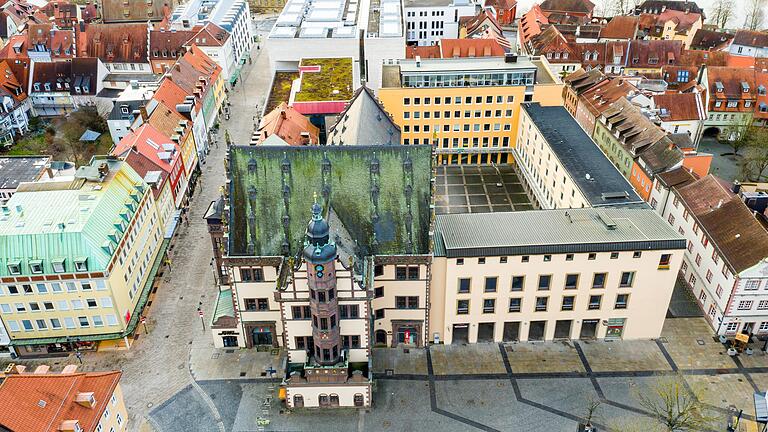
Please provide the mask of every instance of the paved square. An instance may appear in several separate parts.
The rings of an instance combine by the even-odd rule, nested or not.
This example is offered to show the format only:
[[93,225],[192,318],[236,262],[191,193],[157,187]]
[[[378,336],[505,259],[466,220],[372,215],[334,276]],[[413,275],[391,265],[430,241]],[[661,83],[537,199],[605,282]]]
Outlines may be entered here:
[[580,345],[593,371],[597,372],[630,371],[671,371],[671,367],[654,341],[624,341],[620,342],[604,341],[580,341]]
[[498,344],[475,344],[473,345],[445,345],[435,346],[430,348],[434,371],[435,375],[470,374],[500,374],[506,372],[499,349]]
[[754,409],[754,404],[753,397],[754,391],[751,385],[745,377],[741,374],[725,374],[709,376],[704,375],[692,376],[686,376],[685,378],[694,390],[704,402],[716,407],[727,409],[732,407],[736,409],[743,409],[748,413],[753,413]]
[[[726,353],[724,346],[712,338],[713,331],[705,320],[701,318],[679,318],[675,319],[667,319],[661,334],[669,341],[664,345],[672,358],[680,369],[732,369],[736,366]],[[704,341],[703,345],[699,344],[699,340]]]
[[426,351],[422,349],[409,349],[407,354],[402,348],[393,349],[389,348],[372,348],[373,368],[373,373],[386,373],[389,369],[396,375],[409,375],[413,374],[420,375],[427,375],[427,366]]
[[533,373],[572,372],[581,373],[586,372],[576,350],[571,342],[556,342],[554,343],[518,343],[504,345],[512,368],[515,373]]

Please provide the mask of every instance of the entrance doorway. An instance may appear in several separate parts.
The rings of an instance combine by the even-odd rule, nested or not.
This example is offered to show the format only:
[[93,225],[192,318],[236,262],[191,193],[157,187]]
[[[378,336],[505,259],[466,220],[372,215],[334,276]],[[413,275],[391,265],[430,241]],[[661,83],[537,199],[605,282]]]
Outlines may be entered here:
[[377,330],[375,333],[375,344],[378,345],[386,345],[386,337],[387,335],[385,330]]
[[225,348],[230,347],[238,347],[238,341],[236,336],[223,336],[222,339],[223,345]]
[[613,318],[608,320],[606,334],[604,339],[620,339],[622,338],[626,320],[623,318]]
[[554,338],[557,339],[570,339],[571,330],[572,324],[572,320],[558,320],[555,327]]
[[269,328],[265,327],[254,327],[252,330],[252,342],[254,346],[263,345],[273,346],[273,337],[271,332]]
[[600,320],[584,320],[583,319],[579,339],[595,339],[597,336],[597,327]]
[[755,322],[750,322],[744,324],[742,329],[741,332],[743,334],[751,335],[754,329]]
[[529,341],[537,341],[544,340],[545,331],[546,327],[546,321],[531,321],[530,324],[528,338]]
[[520,322],[505,322],[503,330],[503,341],[508,342],[519,341]]
[[477,342],[494,342],[494,335],[495,323],[480,323],[478,326],[478,335]]
[[453,324],[453,333],[452,344],[468,343],[468,324]]

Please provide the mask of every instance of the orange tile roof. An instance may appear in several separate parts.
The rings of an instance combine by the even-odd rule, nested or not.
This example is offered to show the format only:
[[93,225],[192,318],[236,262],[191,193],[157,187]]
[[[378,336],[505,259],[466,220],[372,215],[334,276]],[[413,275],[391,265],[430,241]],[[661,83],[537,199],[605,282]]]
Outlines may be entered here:
[[442,58],[463,57],[477,57],[500,56],[505,56],[505,49],[494,39],[441,39],[440,44]]
[[702,113],[700,113],[698,108],[699,102],[698,95],[694,93],[675,93],[671,94],[653,95],[652,98],[657,109],[663,109],[665,114],[660,116],[662,121],[702,120]]
[[152,188],[153,196],[157,199],[160,195],[166,182],[168,182],[169,174],[154,163],[147,157],[137,151],[130,151],[124,159],[142,178],[146,177],[147,173],[151,171],[159,172],[159,180],[157,186]]
[[[0,425],[15,432],[57,432],[62,422],[66,420],[78,420],[85,432],[94,431],[121,377],[121,371],[111,372],[63,374],[24,374],[7,376],[0,386],[0,404],[3,408],[0,412]],[[74,402],[78,392],[93,392],[97,405],[93,408],[88,408]]]
[[[170,137],[176,134],[175,129],[180,127],[179,122],[189,121],[175,110],[175,105],[171,108],[155,96],[155,101],[157,105],[151,113],[147,122],[164,134]],[[190,122],[181,135],[180,142],[183,143],[186,141],[188,135],[193,129],[188,125],[192,124]]]
[[308,132],[310,136],[311,144],[319,144],[319,129],[312,124],[309,119],[284,102],[282,102],[279,106],[264,116],[260,124],[258,131],[260,142],[272,135],[277,135],[290,145],[302,145],[306,144],[301,134],[303,132]]
[[414,58],[418,56],[423,59],[430,58],[440,58],[441,54],[440,47],[436,45],[432,45],[428,46],[406,46],[406,58],[410,59]]
[[520,34],[520,41],[524,44],[533,37],[541,33],[543,24],[547,24],[549,23],[548,19],[541,9],[538,4],[534,4],[528,12],[523,15],[520,20],[518,26],[518,30]]
[[162,81],[160,86],[152,98],[161,102],[174,111],[177,104],[182,104],[186,96],[190,95],[188,93],[172,80],[167,78]]
[[229,33],[225,30],[212,22],[209,22],[196,33],[187,43],[193,43],[199,46],[223,46],[229,37]]
[[[150,124],[145,123],[137,129],[131,131],[122,139],[116,145],[110,154],[120,157],[125,157],[132,150],[137,151],[149,159],[156,165],[168,173],[172,173],[180,153],[179,145],[175,143],[166,135],[161,132]],[[165,146],[170,145],[173,149],[172,159],[165,161],[161,159],[159,153],[166,153]]]
[[637,16],[614,16],[600,32],[600,39],[634,39],[638,28],[640,18]]
[[756,64],[756,58],[752,57],[731,55],[728,55],[726,59],[726,66],[737,68],[754,68]]
[[5,60],[0,61],[0,89],[7,91],[16,101],[20,102],[26,99],[27,97],[26,91],[18,79],[17,79],[7,61]]

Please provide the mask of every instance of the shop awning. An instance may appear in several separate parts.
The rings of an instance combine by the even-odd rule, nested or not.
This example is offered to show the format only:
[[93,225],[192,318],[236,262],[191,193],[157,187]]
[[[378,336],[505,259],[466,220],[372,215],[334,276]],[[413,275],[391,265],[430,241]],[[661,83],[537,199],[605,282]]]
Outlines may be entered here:
[[168,239],[172,238],[177,227],[181,216],[181,210],[177,208],[172,214],[172,215],[166,223],[165,228],[164,239]]

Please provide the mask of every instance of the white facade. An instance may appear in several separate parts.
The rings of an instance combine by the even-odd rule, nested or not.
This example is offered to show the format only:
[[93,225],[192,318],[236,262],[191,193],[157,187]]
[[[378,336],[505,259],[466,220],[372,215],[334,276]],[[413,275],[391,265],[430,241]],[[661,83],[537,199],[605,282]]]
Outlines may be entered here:
[[[270,68],[273,75],[275,71],[296,71],[301,58],[332,58],[351,57],[353,61],[353,88],[358,88],[364,79],[368,88],[376,92],[381,87],[382,75],[382,65],[386,62],[393,63],[398,59],[404,59],[406,42],[402,21],[402,5],[400,0],[382,0],[378,6],[372,5],[371,0],[363,0],[358,3],[356,8],[344,14],[344,3],[336,0],[312,4],[303,0],[294,0],[287,3],[267,39],[266,46],[270,60]],[[370,12],[375,8],[380,12],[376,15]]]
[[[225,77],[225,81],[229,81],[237,75],[235,75],[238,70],[237,58],[233,46],[232,37],[229,37],[222,46],[206,46],[196,45],[199,49],[219,65],[222,69],[222,76]],[[193,40],[189,42],[195,42],[194,38]]]
[[719,335],[733,335],[740,333],[768,334],[768,262],[764,259],[751,268],[735,273],[727,261],[727,257],[723,257],[718,253],[720,249],[711,241],[704,228],[700,226],[695,216],[689,212],[683,200],[679,198],[677,192],[664,185],[656,178],[651,193],[651,203],[657,213],[686,238],[687,245],[680,273],[692,291],[710,324]]
[[438,1],[430,1],[412,0],[406,2],[404,6],[406,29],[406,43],[422,46],[435,45],[442,39],[454,39],[459,37],[459,18],[465,16],[476,16],[476,5],[466,0]]
[[768,47],[759,47],[755,46],[743,45],[732,43],[728,49],[728,52],[733,55],[753,57],[768,57]]
[[[171,24],[172,28],[188,30],[198,25],[202,25],[211,22],[229,32],[235,61],[242,65],[250,55],[250,50],[254,42],[252,33],[250,13],[248,3],[244,0],[227,1],[223,0],[192,0],[176,8],[171,15]],[[225,66],[219,63],[223,68]]]

